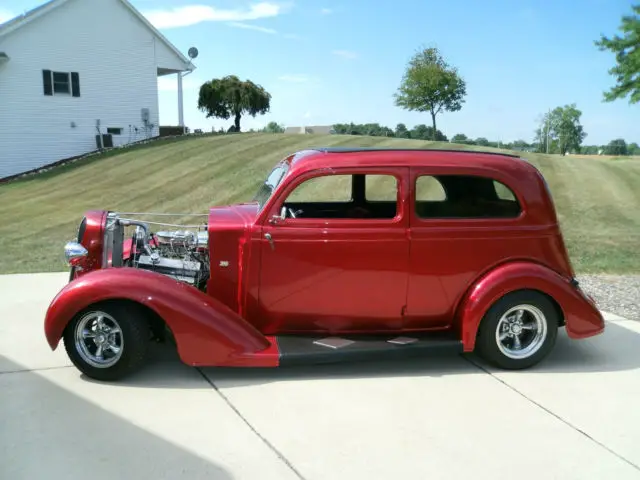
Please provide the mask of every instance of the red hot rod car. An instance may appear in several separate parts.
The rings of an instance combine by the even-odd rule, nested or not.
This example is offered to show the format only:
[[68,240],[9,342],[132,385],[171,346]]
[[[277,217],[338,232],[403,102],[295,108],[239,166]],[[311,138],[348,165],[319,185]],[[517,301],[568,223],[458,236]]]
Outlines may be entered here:
[[593,300],[583,293],[575,279],[546,182],[539,171],[524,159],[506,154],[439,150],[394,150],[351,148],[322,148],[298,152],[277,163],[259,189],[252,202],[211,208],[202,226],[143,221],[131,214],[102,211],[86,211],[78,230],[77,240],[66,245],[65,254],[71,269],[70,281],[54,298],[45,316],[45,335],[52,350],[62,339],[72,363],[87,376],[103,380],[117,380],[142,366],[150,341],[172,340],[183,363],[194,366],[274,367],[308,362],[317,363],[421,355],[436,351],[476,352],[502,369],[522,369],[536,364],[553,349],[559,327],[565,327],[570,338],[579,339],[602,333],[605,323]]

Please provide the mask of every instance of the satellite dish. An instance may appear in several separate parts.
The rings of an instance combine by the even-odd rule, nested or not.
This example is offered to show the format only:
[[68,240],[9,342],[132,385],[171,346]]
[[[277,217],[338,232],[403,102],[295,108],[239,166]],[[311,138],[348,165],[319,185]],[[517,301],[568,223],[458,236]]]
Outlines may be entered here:
[[197,48],[195,47],[191,47],[188,51],[188,55],[191,59],[195,59],[198,55],[199,53]]

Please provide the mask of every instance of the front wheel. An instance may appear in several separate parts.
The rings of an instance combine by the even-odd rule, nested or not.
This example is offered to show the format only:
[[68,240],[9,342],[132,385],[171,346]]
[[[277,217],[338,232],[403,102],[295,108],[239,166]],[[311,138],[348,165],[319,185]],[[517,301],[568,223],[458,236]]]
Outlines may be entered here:
[[65,330],[63,338],[66,351],[73,364],[83,373],[92,378],[103,381],[112,381],[120,379],[139,369],[142,365],[147,353],[150,334],[148,324],[142,312],[133,305],[121,303],[111,303],[102,305],[96,305],[84,310],[71,321]]
[[519,291],[507,295],[495,303],[486,314],[481,323],[477,343],[477,350],[481,357],[499,367],[506,369],[522,369],[530,367],[538,363],[549,354],[555,345],[559,322],[558,313],[549,299],[543,294],[533,291]]

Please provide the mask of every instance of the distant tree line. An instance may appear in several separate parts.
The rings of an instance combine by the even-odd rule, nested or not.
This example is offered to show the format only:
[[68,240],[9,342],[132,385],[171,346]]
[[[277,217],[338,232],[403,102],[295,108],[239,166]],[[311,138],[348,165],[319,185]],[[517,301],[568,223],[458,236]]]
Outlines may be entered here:
[[[637,143],[628,143],[623,139],[616,139],[605,145],[574,145],[585,136],[580,125],[571,121],[572,114],[575,118],[574,106],[569,106],[568,110],[570,121],[556,124],[552,122],[553,130],[549,134],[549,153],[561,153],[561,149],[565,148],[564,153],[579,153],[591,155],[603,154],[608,155],[640,155],[640,148]],[[378,136],[426,140],[431,140],[433,133],[432,127],[421,124],[409,129],[403,123],[399,123],[394,129],[375,123],[362,124],[346,123],[332,125],[336,134]],[[538,131],[536,140],[530,142],[520,139],[513,141],[500,141],[490,140],[484,137],[471,138],[462,133],[457,133],[449,139],[438,129],[435,135],[438,141],[453,143],[531,152],[546,152],[546,140],[543,136],[545,132]],[[565,111],[560,107],[554,111],[556,116]],[[273,131],[266,128],[264,131]]]
[[592,145],[582,146],[579,153],[590,155],[600,154],[620,156],[633,155],[640,155],[640,146],[635,142],[627,144],[625,140],[621,138],[613,140],[606,145]]
[[483,137],[472,139],[461,133],[455,134],[449,141],[448,137],[439,130],[436,130],[434,135],[433,127],[422,124],[417,125],[410,129],[403,123],[396,124],[395,129],[375,123],[360,124],[348,123],[343,123],[339,124],[334,124],[333,128],[336,134],[352,135],[381,136],[422,140],[431,140],[435,137],[435,141],[499,148],[503,148],[521,150],[533,150],[538,147],[523,140],[518,140],[514,142],[491,141]]
[[333,128],[336,134],[351,135],[379,136],[425,140],[448,141],[447,137],[439,130],[435,130],[435,135],[433,127],[422,124],[416,125],[410,131],[404,123],[400,123],[396,126],[395,130],[377,123],[357,124],[352,123],[346,124],[341,123],[339,124],[334,124]]

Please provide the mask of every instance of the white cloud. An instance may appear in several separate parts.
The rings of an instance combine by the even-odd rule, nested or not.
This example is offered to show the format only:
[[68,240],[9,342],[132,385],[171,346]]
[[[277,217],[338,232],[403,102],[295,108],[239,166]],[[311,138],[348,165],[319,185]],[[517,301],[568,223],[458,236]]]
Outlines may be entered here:
[[[173,91],[177,92],[178,86],[178,80],[176,75],[170,75],[166,76],[158,77],[158,91]],[[183,91],[191,90],[195,89],[199,89],[203,82],[196,77],[186,76],[188,77],[183,78]]]
[[303,116],[303,118],[308,119],[311,117],[311,114],[308,110]]
[[216,21],[239,22],[274,17],[282,13],[282,7],[274,3],[266,2],[261,2],[253,5],[248,9],[220,9],[205,5],[190,5],[168,9],[158,9],[143,12],[144,16],[157,28],[161,29],[183,27],[193,25],[207,21]]
[[4,23],[14,18],[17,15],[15,15],[9,11],[4,9],[0,9],[0,24]]
[[239,22],[230,22],[229,25],[233,27],[253,30],[269,34],[277,34],[277,31],[273,29],[245,23]]
[[328,15],[333,13],[333,10],[329,8],[323,8],[319,11],[324,15]]
[[288,82],[301,83],[307,82],[310,80],[308,76],[301,74],[287,74],[279,77],[280,80]]
[[353,59],[357,58],[357,54],[354,52],[346,50],[336,50],[332,51],[332,54],[342,57],[346,59]]

